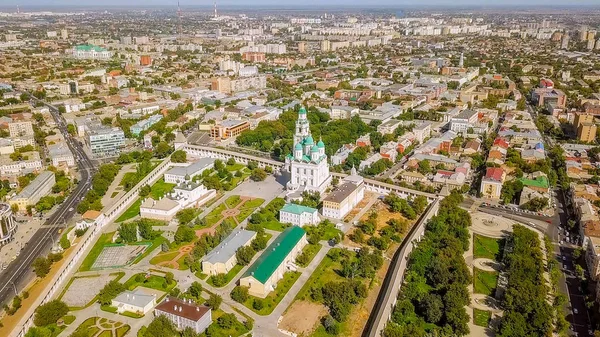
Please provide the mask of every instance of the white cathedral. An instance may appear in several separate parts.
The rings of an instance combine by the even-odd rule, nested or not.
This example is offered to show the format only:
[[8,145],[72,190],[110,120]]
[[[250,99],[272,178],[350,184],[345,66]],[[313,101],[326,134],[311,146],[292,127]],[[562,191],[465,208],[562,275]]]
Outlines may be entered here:
[[287,188],[292,191],[307,191],[323,193],[331,182],[331,176],[329,170],[329,166],[325,152],[325,144],[320,140],[315,144],[314,140],[310,133],[309,122],[307,118],[307,112],[305,108],[301,107],[298,113],[298,119],[296,123],[296,130],[294,138],[294,152],[286,157],[286,167],[291,174],[291,180],[287,183]]

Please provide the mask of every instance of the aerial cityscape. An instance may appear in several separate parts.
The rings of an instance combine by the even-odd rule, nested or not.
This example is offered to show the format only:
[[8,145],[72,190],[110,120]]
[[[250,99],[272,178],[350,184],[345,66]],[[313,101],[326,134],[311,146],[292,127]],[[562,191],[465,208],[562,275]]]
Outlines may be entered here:
[[0,337],[398,337],[461,336],[535,337],[600,336],[600,3],[584,0],[574,4],[430,0],[421,4],[380,2],[218,2],[166,1],[6,0],[0,8]]

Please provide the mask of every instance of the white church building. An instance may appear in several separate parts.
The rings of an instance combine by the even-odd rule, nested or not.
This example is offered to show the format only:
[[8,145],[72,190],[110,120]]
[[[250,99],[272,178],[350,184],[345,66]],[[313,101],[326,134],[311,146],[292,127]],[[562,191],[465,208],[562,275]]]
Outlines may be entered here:
[[325,144],[320,140],[316,144],[310,133],[309,122],[306,109],[303,106],[298,113],[298,119],[296,123],[296,130],[294,138],[294,151],[286,157],[286,166],[291,174],[291,178],[286,187],[292,191],[306,191],[323,193],[330,184],[331,180],[331,176],[329,170],[329,166],[325,152]]

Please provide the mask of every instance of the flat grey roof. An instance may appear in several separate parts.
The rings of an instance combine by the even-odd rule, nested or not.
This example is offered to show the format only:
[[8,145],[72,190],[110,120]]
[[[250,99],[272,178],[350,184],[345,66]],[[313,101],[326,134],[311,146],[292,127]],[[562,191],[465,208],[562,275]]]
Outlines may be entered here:
[[339,187],[325,198],[324,201],[328,201],[333,202],[340,203],[344,200],[353,192],[359,187],[359,184],[357,184],[353,182],[348,181]]
[[206,158],[201,158],[197,161],[189,165],[184,167],[180,166],[174,167],[164,174],[177,175],[182,176],[191,175],[205,168],[213,166],[216,159],[212,158]]
[[28,185],[17,195],[12,198],[16,199],[25,198],[29,198],[36,194],[41,186],[43,184],[54,177],[54,173],[50,171],[45,171],[41,173]]
[[236,252],[239,248],[247,244],[256,234],[256,232],[243,229],[236,229],[216,247],[208,254],[204,257],[203,261],[208,262],[213,264],[218,263],[224,263],[230,259]]

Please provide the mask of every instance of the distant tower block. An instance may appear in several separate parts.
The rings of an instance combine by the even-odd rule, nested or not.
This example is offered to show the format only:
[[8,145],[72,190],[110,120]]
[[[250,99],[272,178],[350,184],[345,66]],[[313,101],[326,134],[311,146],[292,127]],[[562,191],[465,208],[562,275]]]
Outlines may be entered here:
[[182,33],[182,14],[179,1],[178,2],[178,7],[177,11],[178,19],[178,34],[181,35]]
[[215,19],[218,18],[217,9],[217,3],[218,2],[214,1],[214,17]]
[[462,68],[464,67],[464,55],[461,51],[461,53],[459,61],[459,67]]

